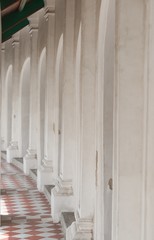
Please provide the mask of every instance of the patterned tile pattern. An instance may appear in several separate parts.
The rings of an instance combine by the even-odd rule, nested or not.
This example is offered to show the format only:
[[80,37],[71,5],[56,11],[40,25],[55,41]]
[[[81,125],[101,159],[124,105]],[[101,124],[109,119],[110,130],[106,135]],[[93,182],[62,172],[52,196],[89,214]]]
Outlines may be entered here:
[[15,240],[23,239],[27,240],[58,239],[63,239],[63,235],[61,225],[53,223],[51,216],[51,208],[43,193],[39,192],[36,187],[36,183],[29,177],[25,176],[19,169],[12,165],[5,162],[5,160],[2,160],[1,190],[0,209],[2,217],[2,225],[0,228],[0,239],[6,240],[7,239]]
[[0,185],[1,189],[16,189],[16,188],[18,189],[25,188],[27,189],[36,188],[36,185],[34,181],[29,177],[22,174],[17,174],[19,173],[14,174],[8,173],[10,174],[2,174],[1,177],[2,180]]
[[12,164],[8,164],[5,160],[2,160],[1,163],[1,174],[7,174],[11,173],[9,174],[18,173],[22,173],[22,171],[18,168]]

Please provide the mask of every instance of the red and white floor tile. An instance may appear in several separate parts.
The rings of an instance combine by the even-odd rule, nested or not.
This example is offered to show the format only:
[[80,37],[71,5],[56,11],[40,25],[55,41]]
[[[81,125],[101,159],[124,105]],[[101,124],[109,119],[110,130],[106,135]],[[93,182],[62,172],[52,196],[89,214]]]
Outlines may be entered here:
[[17,240],[22,239],[29,240],[33,240],[52,239],[50,240],[60,239],[60,240],[64,239],[62,229],[60,224],[53,223],[51,216],[51,208],[43,193],[41,193],[37,190],[35,182],[29,176],[25,176],[22,171],[17,168],[11,164],[9,164],[4,160],[2,160],[1,169],[1,188],[0,209],[2,218],[2,222],[0,228],[0,239],[7,240]]

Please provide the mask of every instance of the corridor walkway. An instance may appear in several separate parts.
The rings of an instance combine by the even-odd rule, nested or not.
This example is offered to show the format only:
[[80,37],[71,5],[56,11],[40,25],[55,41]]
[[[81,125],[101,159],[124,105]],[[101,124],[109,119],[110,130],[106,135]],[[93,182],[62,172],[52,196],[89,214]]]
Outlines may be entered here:
[[28,176],[25,176],[22,171],[12,164],[8,164],[5,160],[2,159],[1,168],[1,187],[0,211],[2,216],[2,223],[0,229],[0,239],[7,240],[23,239],[27,240],[56,239],[63,239],[62,230],[60,224],[53,224],[50,212],[51,210],[50,206],[43,193],[41,193],[37,190],[35,182]]

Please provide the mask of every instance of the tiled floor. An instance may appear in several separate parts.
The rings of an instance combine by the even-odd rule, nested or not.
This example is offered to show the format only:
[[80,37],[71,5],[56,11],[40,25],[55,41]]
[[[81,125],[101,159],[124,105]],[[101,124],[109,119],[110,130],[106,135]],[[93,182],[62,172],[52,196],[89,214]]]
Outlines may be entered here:
[[0,239],[7,240],[17,240],[21,239],[30,240],[37,240],[48,239],[52,240],[59,239],[63,239],[62,229],[60,224],[56,224],[52,222],[51,213],[50,215],[51,209],[49,204],[44,195],[37,190],[35,182],[31,178],[24,175],[18,168],[13,165],[9,164],[4,160],[2,160],[1,167],[1,182],[0,186],[1,190],[0,206],[0,210],[2,217],[2,224],[0,227]]

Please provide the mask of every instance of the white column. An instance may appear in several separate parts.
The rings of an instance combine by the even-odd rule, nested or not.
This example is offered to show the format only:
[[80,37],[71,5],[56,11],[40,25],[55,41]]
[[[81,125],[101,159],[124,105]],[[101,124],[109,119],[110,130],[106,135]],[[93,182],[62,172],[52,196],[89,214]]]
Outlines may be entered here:
[[58,130],[61,135],[61,147],[60,152],[61,150],[60,156],[61,154],[60,163],[60,169],[58,182],[52,192],[52,214],[54,221],[59,221],[61,211],[65,210],[69,211],[74,209],[73,186],[72,187],[73,175],[73,170],[75,163],[75,136],[74,132],[75,124],[75,110],[74,106],[75,102],[75,90],[74,86],[75,82],[74,75],[74,38],[75,6],[75,0],[66,0],[66,14],[64,34],[64,53],[63,64],[64,68],[63,73],[63,78],[61,82],[62,92],[62,128]]
[[96,136],[97,160],[97,183],[96,192],[95,211],[94,234],[94,239],[101,240],[108,239],[106,240],[111,240],[112,228],[112,179],[113,147],[113,104],[114,82],[115,45],[115,0],[102,0],[99,10],[98,40],[97,43],[97,75],[96,104]]
[[147,116],[146,109],[146,95],[145,62],[146,58],[145,51],[146,46],[145,46],[147,34],[146,29],[146,9],[145,1],[132,0],[130,1],[124,0],[122,1],[116,1],[116,47],[115,78],[115,115],[114,132],[115,136],[114,141],[114,146],[113,193],[113,228],[112,239],[117,240],[128,240],[132,239],[137,240],[145,240],[144,232],[144,201],[145,169],[144,164],[145,166],[146,128],[146,122],[145,120]]
[[46,88],[46,96],[45,116],[46,114],[45,121],[45,142],[44,151],[45,153],[44,158],[42,162],[43,163],[38,170],[38,189],[42,191],[45,184],[52,184],[54,183],[53,174],[53,162],[54,140],[54,133],[53,129],[54,113],[54,80],[55,52],[55,0],[46,0],[45,15],[46,22],[47,26],[47,35],[46,56],[46,79],[47,83]]
[[[2,86],[3,84],[2,79],[3,79],[0,71],[1,80],[0,78],[0,97],[1,95],[0,102],[0,118],[2,121],[2,117],[1,119],[2,115]],[[0,122],[0,137],[1,141],[0,148],[0,160],[1,158],[1,154],[2,146],[1,148],[2,143],[1,132],[2,122]],[[1,16],[0,18],[0,33],[2,37],[1,21]],[[2,72],[2,65],[1,61],[3,60],[0,61],[1,70]],[[0,59],[2,59],[1,57],[2,51],[0,53]],[[1,218],[0,220],[0,227],[1,225]],[[0,9],[0,15],[1,13],[1,7]],[[1,43],[0,45],[0,50],[1,48]]]
[[6,106],[5,89],[5,44],[4,42],[1,46],[1,148],[2,150],[6,150],[7,146],[6,145],[6,138],[5,140],[6,132],[6,121],[5,123],[6,119],[5,116],[6,110]]
[[79,210],[76,214],[76,222],[73,223],[70,228],[67,228],[66,239],[70,240],[81,239],[90,240],[94,238],[92,232],[93,228],[94,210],[95,183],[96,179],[95,180],[96,162],[96,157],[95,134],[95,98],[96,76],[96,16],[96,9],[97,1],[93,0],[83,0],[81,7],[82,22],[81,39],[81,138],[81,168],[80,191],[80,203]]
[[[2,107],[1,109],[2,105],[2,77],[0,80],[0,98],[1,96],[0,101],[0,121],[1,119],[1,114],[3,113],[1,111]],[[1,28],[1,17],[0,20],[0,36],[2,35]],[[1,163],[1,143],[0,145],[0,165]],[[0,123],[0,140],[1,138],[1,121]],[[0,216],[0,227],[1,225],[1,214]],[[1,7],[0,9],[0,16],[1,14]],[[0,53],[0,59],[1,57],[1,51]],[[0,63],[1,68],[2,66],[0,61]],[[0,37],[0,42],[1,42],[1,38]]]
[[145,107],[145,151],[143,169],[143,185],[144,189],[143,194],[143,211],[142,232],[142,240],[153,240],[154,236],[153,221],[154,223],[154,204],[153,206],[154,198],[154,191],[153,187],[154,177],[154,149],[153,145],[154,141],[154,85],[154,70],[153,66],[154,56],[154,1],[150,0],[147,10],[147,19],[146,24],[149,34],[146,41],[147,45],[145,59],[146,63],[147,63],[145,75],[145,97],[146,95]]
[[17,34],[13,35],[13,43],[12,41],[13,49],[13,80],[12,78],[13,85],[12,92],[13,90],[12,108],[12,139],[10,144],[8,148],[7,149],[7,161],[10,163],[14,157],[18,157],[19,152],[18,147],[18,124],[19,112],[18,114],[19,108],[19,81],[20,77],[19,66],[19,46],[20,33],[15,33]]
[[37,92],[38,86],[38,22],[39,16],[37,12],[36,14],[34,14],[29,18],[30,22],[30,26],[31,44],[31,57],[30,62],[31,60],[30,87],[30,109],[29,128],[29,146],[27,150],[27,154],[25,155],[23,160],[24,164],[24,173],[28,175],[30,169],[36,169],[37,167],[37,105],[37,98],[38,90]]

